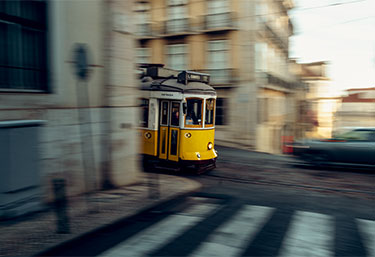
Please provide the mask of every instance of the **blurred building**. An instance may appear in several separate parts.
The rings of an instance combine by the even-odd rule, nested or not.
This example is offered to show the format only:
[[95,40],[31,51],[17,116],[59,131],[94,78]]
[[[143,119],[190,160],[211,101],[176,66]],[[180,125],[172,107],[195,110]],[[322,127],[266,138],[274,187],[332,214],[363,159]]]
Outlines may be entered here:
[[287,13],[293,6],[292,0],[263,0],[253,1],[231,0],[154,0],[150,1],[138,0],[135,6],[136,33],[138,37],[137,63],[162,63],[173,69],[185,69],[194,70],[211,74],[211,83],[218,93],[216,116],[216,140],[222,144],[241,146],[268,152],[280,153],[282,146],[282,137],[294,133],[293,125],[296,117],[294,105],[295,93],[301,86],[296,77],[290,70],[288,56],[289,43],[288,39],[293,33],[293,27]]
[[[67,194],[72,195],[115,185],[122,185],[136,181],[139,171],[136,159],[138,148],[136,140],[135,119],[137,114],[136,101],[138,93],[134,76],[134,38],[130,24],[131,19],[132,1],[118,0],[62,1],[58,0],[44,1],[12,1],[0,1],[0,126],[11,128],[9,121],[14,120],[20,121],[19,126],[30,120],[43,120],[46,124],[39,128],[39,144],[29,147],[26,142],[17,142],[6,147],[1,143],[1,153],[10,155],[14,163],[24,161],[16,156],[22,153],[26,155],[32,151],[39,151],[37,182],[33,182],[27,187],[23,184],[7,190],[0,188],[2,200],[8,191],[18,192],[30,188],[41,188],[43,199],[52,199],[52,181],[55,177],[65,179],[67,186]],[[87,63],[89,71],[87,80],[78,80],[77,75],[85,76],[85,63]],[[89,52],[85,61],[83,50],[78,50],[79,46]],[[8,133],[15,135],[23,135],[16,129]],[[6,169],[0,164],[2,175],[10,171]],[[21,170],[19,174],[28,175],[29,170]],[[0,139],[7,140],[10,138],[5,136]],[[2,209],[6,204],[0,203]]]
[[342,132],[347,129],[353,128],[366,127],[375,127],[375,87],[371,88],[355,88],[346,90],[347,95],[340,98],[341,104],[336,113],[335,113],[334,132],[338,133]]
[[332,132],[334,119],[334,116],[339,104],[339,99],[337,90],[333,87],[329,78],[327,75],[327,67],[330,63],[323,61],[318,62],[306,63],[300,63],[300,76],[307,87],[307,91],[300,105],[301,107],[300,112],[301,124],[303,132],[302,137],[315,138],[327,138],[332,136]]

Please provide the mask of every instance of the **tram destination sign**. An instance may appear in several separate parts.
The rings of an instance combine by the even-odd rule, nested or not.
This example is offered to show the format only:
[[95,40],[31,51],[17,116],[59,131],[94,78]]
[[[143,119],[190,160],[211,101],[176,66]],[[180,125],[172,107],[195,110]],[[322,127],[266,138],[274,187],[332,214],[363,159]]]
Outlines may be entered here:
[[209,74],[194,72],[190,71],[181,71],[183,72],[179,73],[177,78],[179,83],[182,83],[186,85],[189,82],[200,82],[209,84],[210,76]]
[[183,98],[181,93],[177,92],[162,92],[154,91],[156,92],[152,92],[151,95],[152,97],[164,99],[174,99],[179,100]]

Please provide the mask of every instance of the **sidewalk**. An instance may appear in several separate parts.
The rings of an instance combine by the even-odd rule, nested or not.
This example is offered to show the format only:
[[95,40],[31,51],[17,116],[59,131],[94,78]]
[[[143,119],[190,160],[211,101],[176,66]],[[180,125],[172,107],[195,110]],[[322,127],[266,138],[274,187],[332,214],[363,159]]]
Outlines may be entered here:
[[[56,215],[54,210],[49,210],[16,220],[4,221],[0,221],[0,256],[31,256],[41,252],[44,250],[68,241],[120,220],[156,205],[164,201],[198,190],[201,186],[199,183],[182,177],[159,174],[144,174],[139,183],[132,185],[106,191],[101,191],[92,196],[92,202],[98,211],[94,213],[88,213],[86,202],[86,198],[82,196],[73,197],[69,199],[68,212],[71,230],[69,234],[60,234],[56,233]],[[158,199],[150,199],[150,188],[154,189],[158,181],[160,194]]]

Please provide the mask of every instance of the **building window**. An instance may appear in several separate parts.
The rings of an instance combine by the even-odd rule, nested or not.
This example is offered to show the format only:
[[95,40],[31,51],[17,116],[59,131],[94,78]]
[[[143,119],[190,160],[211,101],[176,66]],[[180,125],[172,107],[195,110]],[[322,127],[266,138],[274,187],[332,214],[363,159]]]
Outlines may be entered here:
[[227,122],[225,116],[225,111],[227,110],[226,106],[227,102],[227,99],[223,98],[217,98],[216,101],[216,110],[215,121],[216,125],[226,125]]
[[153,34],[151,32],[150,13],[150,4],[146,2],[139,2],[135,4],[136,9],[135,10],[136,21],[135,19],[136,27],[136,34],[140,36],[144,36]]
[[188,30],[187,9],[187,1],[181,0],[170,0],[168,1],[168,5],[167,16],[168,14],[167,28],[166,28],[168,33],[174,33],[186,31]]
[[257,116],[257,120],[258,124],[265,123],[263,122],[268,122],[269,118],[269,103],[268,98],[258,98],[257,101],[257,110],[258,108]]
[[260,1],[258,2],[257,2],[255,7],[256,17],[256,21],[259,22],[266,22],[268,17],[268,6],[266,2],[264,1]]
[[267,43],[261,42],[263,43],[256,43],[255,46],[255,63],[256,71],[261,71],[266,72],[267,70]]
[[149,63],[150,63],[150,53],[149,55],[150,49],[148,48],[137,48],[136,51],[136,61],[138,64]]
[[47,10],[46,1],[30,1],[2,0],[0,3],[0,90],[32,90],[43,91],[47,90],[47,19]]
[[211,69],[224,69],[228,67],[228,40],[216,40],[212,41],[208,41],[208,68]]
[[228,4],[228,0],[208,0],[207,3],[207,10],[208,14],[219,14],[228,12],[229,7]]
[[187,67],[186,56],[187,58],[187,46],[184,44],[177,44],[173,45],[168,45],[167,48],[167,64],[169,68],[177,70],[185,70]]
[[230,79],[231,74],[229,68],[228,69],[229,57],[228,40],[215,40],[208,42],[208,51],[207,66],[211,75],[212,81],[216,83],[227,83]]
[[230,11],[229,4],[228,0],[210,0],[208,1],[207,2],[207,11],[208,15],[206,17],[206,23],[207,29],[213,29],[215,28],[231,26],[233,23],[232,17]]

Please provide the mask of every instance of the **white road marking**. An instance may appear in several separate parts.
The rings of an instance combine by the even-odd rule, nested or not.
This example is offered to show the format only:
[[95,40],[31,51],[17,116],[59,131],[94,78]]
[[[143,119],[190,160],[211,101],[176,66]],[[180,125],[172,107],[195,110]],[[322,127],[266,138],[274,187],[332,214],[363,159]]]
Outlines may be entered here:
[[269,219],[274,209],[269,207],[256,206],[246,205],[236,214],[225,223],[219,227],[209,236],[207,240],[198,247],[190,256],[222,256],[226,257],[238,255],[245,250],[245,247],[253,237],[263,226]]
[[279,256],[286,257],[291,257],[302,256],[306,257],[310,256],[319,257],[325,257],[334,256],[333,243],[334,245],[334,221],[330,216],[317,213],[297,211],[293,218],[292,222],[285,236],[280,252]]
[[364,242],[365,246],[367,250],[368,257],[375,257],[375,220],[356,219],[358,228]]
[[169,216],[163,220],[140,232],[127,240],[104,252],[99,256],[112,257],[116,257],[129,256],[134,257],[139,256],[143,256],[152,251],[160,247],[164,244],[172,240],[205,218],[209,213],[218,208],[219,204],[204,203],[191,206],[186,210],[177,214],[174,214]]

